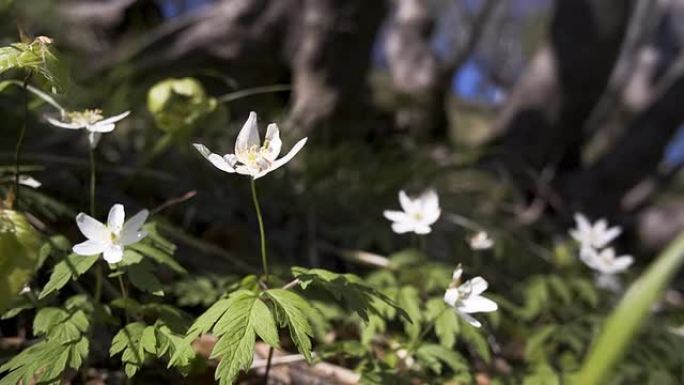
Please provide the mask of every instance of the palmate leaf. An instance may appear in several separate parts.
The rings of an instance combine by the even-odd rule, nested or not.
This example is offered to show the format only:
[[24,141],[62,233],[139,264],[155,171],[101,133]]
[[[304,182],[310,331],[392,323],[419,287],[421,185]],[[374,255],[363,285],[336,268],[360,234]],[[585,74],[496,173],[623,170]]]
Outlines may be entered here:
[[439,340],[441,345],[447,348],[453,348],[460,330],[460,324],[456,312],[448,308],[442,298],[431,298],[426,305],[426,319],[430,320],[434,320],[434,330]]
[[444,363],[465,382],[470,382],[469,366],[466,360],[457,352],[441,345],[433,344],[423,344],[416,350],[416,359],[428,367],[436,374],[442,374],[442,367]]
[[279,320],[282,326],[287,325],[289,329],[291,338],[297,347],[299,352],[310,362],[312,358],[311,353],[311,338],[313,331],[307,315],[315,311],[304,298],[294,292],[282,289],[270,289],[264,293],[275,302],[280,315],[282,316]]
[[397,298],[398,305],[407,313],[409,317],[402,320],[406,334],[413,339],[417,338],[420,331],[420,323],[422,319],[422,314],[420,307],[421,300],[417,289],[412,286],[404,286],[399,291]]
[[401,308],[397,307],[391,299],[373,288],[365,284],[360,277],[352,274],[340,274],[321,269],[307,269],[299,267],[293,267],[291,271],[293,275],[299,280],[300,287],[304,290],[311,288],[322,288],[332,295],[335,300],[340,302],[346,309],[359,315],[364,321],[368,322],[369,316],[369,312],[376,315],[387,314],[386,310],[387,306],[391,307],[403,317],[408,318]]
[[83,256],[72,253],[66,256],[63,260],[56,264],[48,281],[39,295],[39,299],[45,298],[48,295],[59,290],[67,284],[70,279],[75,279],[90,269],[100,257],[98,255],[92,256]]
[[[186,335],[186,341],[190,341],[203,333],[210,331],[218,338],[210,357],[221,359],[214,375],[222,385],[232,384],[235,379],[240,372],[249,369],[252,363],[256,339],[257,335],[265,342],[274,347],[278,346],[278,334],[275,319],[269,307],[257,293],[247,290],[239,290],[230,294],[228,298],[220,300],[211,307],[192,324]],[[170,361],[175,362],[180,358],[175,353]]]
[[118,332],[113,338],[110,349],[110,357],[121,353],[121,359],[124,366],[124,371],[129,378],[135,375],[145,362],[149,355],[145,350],[141,342],[143,333],[147,326],[141,322],[135,322],[127,325]]
[[133,286],[142,291],[151,293],[155,295],[162,296],[164,295],[162,284],[158,279],[154,272],[154,266],[140,254],[133,250],[126,250],[121,265],[123,270]]
[[0,373],[8,372],[0,381],[0,385],[12,385],[33,383],[42,384],[60,383],[63,372],[68,368],[76,370],[80,367],[87,356],[89,351],[89,342],[87,338],[87,332],[90,326],[90,317],[92,310],[92,305],[79,295],[66,301],[66,310],[58,308],[46,308],[39,311],[34,320],[34,334],[43,337],[39,342],[18,354],[0,368]]

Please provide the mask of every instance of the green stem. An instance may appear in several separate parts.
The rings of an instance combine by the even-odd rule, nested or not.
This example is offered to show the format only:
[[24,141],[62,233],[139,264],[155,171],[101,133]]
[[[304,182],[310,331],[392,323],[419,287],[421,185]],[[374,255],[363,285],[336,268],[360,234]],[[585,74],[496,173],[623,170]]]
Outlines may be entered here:
[[15,187],[15,194],[16,209],[19,205],[20,191],[19,187],[20,173],[20,152],[24,139],[28,118],[28,82],[33,73],[29,71],[22,84],[23,90],[23,121],[16,144],[14,157],[15,167],[14,183]]
[[95,153],[94,155],[95,150],[91,147],[89,151],[90,169],[90,215],[95,218],[96,214],[96,204],[95,200],[96,184],[96,172]]
[[234,92],[226,94],[217,98],[218,103],[226,103],[230,102],[249,96],[260,94],[276,92],[289,91],[292,89],[292,86],[287,84],[278,84],[274,85],[257,87],[241,90]]
[[[264,283],[266,287],[268,287],[269,279],[268,260],[267,259],[266,242],[263,219],[256,190],[255,178],[250,178],[250,184],[252,197],[259,225],[261,257],[264,275]],[[273,348],[270,347],[267,360],[267,363],[264,380],[264,384],[267,385],[269,377],[273,353]]]
[[122,297],[124,300],[125,305],[124,306],[124,311],[126,324],[130,323],[129,322],[128,305],[128,300],[127,302],[128,297],[124,282],[123,283],[122,275],[118,275],[117,277]]
[[254,178],[251,178],[250,182],[251,190],[252,197],[258,221],[260,236],[260,241],[261,255],[263,270],[265,278],[265,283],[268,287],[269,278],[268,261],[267,256],[266,245],[266,241],[263,220],[261,211],[258,199],[256,190],[256,186]]

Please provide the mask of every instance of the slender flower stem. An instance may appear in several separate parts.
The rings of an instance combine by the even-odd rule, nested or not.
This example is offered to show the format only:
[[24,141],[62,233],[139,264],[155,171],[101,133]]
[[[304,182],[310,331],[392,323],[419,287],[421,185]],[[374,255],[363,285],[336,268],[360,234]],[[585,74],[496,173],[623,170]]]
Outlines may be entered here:
[[23,90],[23,122],[21,127],[19,133],[15,149],[14,159],[15,167],[14,183],[15,191],[15,201],[18,209],[20,194],[19,182],[20,178],[20,153],[23,142],[28,121],[28,83],[32,75],[32,71],[29,71],[22,84]]
[[[95,149],[91,146],[89,150],[90,174],[90,214],[92,217],[96,217],[96,172]],[[94,298],[96,303],[99,305],[101,298],[103,275],[101,263],[96,263],[96,274],[95,291]]]
[[126,324],[130,323],[129,322],[128,305],[127,301],[128,297],[124,282],[123,283],[122,275],[118,275],[117,277],[122,297],[124,300],[125,305],[124,306],[124,311]]
[[268,287],[269,278],[268,261],[267,257],[266,243],[263,219],[257,195],[255,181],[253,178],[250,180],[251,192],[253,201],[257,216],[260,234],[260,243],[261,255],[263,270],[265,278],[265,283]]
[[[263,219],[258,199],[256,188],[255,179],[251,178],[250,180],[251,192],[254,205],[257,216],[259,226],[260,238],[260,244],[261,254],[264,276],[264,284],[268,288],[269,278],[268,261],[267,257],[265,233],[264,228]],[[269,349],[264,379],[264,384],[267,385],[268,383],[272,359],[274,350],[271,346]]]
[[96,217],[96,203],[95,199],[96,185],[96,172],[95,153],[95,149],[91,146],[89,151],[90,171],[90,212],[91,216]]

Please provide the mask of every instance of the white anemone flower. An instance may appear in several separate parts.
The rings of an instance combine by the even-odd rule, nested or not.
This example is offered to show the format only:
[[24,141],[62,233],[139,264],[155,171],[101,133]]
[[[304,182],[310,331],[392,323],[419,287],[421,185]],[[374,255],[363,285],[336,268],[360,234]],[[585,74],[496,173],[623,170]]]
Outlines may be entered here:
[[498,305],[492,300],[481,295],[488,287],[488,282],[483,278],[479,276],[460,284],[459,283],[463,270],[459,267],[454,271],[452,287],[448,288],[444,295],[444,301],[450,306],[467,322],[475,327],[481,327],[481,323],[469,314],[483,312],[493,312],[498,309]]
[[586,265],[602,274],[609,275],[619,273],[625,271],[634,262],[634,258],[629,255],[616,256],[615,248],[610,247],[599,251],[591,247],[583,247],[580,251],[580,258]]
[[113,131],[116,127],[116,123],[120,121],[129,115],[130,110],[108,118],[104,118],[101,110],[97,109],[85,109],[87,110],[68,112],[62,116],[65,118],[61,121],[50,117],[46,117],[47,121],[51,124],[55,126],[67,129],[76,130],[85,129],[88,133],[88,137],[90,145],[92,149],[96,148],[103,133],[107,133]]
[[605,219],[601,219],[592,224],[585,215],[579,213],[575,214],[576,228],[569,231],[570,235],[584,247],[590,247],[596,249],[600,249],[606,246],[620,235],[622,230],[619,226],[608,227],[608,223]]
[[111,208],[108,215],[107,224],[103,224],[85,213],[79,213],[76,218],[77,225],[82,233],[88,240],[74,246],[73,251],[77,254],[85,256],[103,254],[103,258],[110,264],[118,263],[122,260],[123,256],[124,247],[135,243],[143,239],[148,234],[142,227],[150,213],[146,210],[142,210],[125,222],[125,213],[123,205],[119,204],[115,204]]
[[417,234],[427,234],[431,232],[431,225],[437,221],[441,214],[438,196],[434,189],[429,189],[413,200],[403,190],[399,192],[399,201],[403,211],[386,210],[382,213],[388,220],[392,221],[392,230],[396,233],[400,234],[409,232],[413,232]]
[[257,116],[256,112],[250,112],[249,117],[241,129],[236,140],[234,154],[219,155],[211,152],[207,147],[199,143],[194,143],[193,146],[208,160],[217,168],[228,173],[236,173],[250,176],[254,179],[258,179],[282,166],[291,160],[306,144],[307,138],[300,139],[286,155],[278,159],[282,145],[278,126],[274,122],[268,125],[263,145],[261,145],[257,123]]
[[487,232],[483,231],[480,231],[469,237],[468,242],[472,250],[484,250],[492,248],[494,244],[494,242]]

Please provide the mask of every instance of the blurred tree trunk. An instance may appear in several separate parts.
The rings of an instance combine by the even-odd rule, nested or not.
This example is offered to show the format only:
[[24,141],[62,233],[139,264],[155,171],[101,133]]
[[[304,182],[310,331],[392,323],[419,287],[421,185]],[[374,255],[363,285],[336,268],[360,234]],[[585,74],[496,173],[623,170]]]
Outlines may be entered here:
[[306,133],[315,127],[335,120],[336,125],[351,127],[358,121],[370,100],[367,84],[367,77],[369,69],[372,49],[376,34],[386,12],[384,1],[344,0],[304,0],[299,11],[298,19],[294,23],[297,27],[292,40],[293,52],[289,60],[291,64],[293,75],[294,100],[287,125]]
[[579,146],[582,142],[585,122],[604,91],[617,58],[630,14],[630,1],[620,0],[558,0],[552,20],[549,43],[536,54],[532,62],[514,89],[508,103],[495,124],[495,131],[500,134],[506,161],[522,179],[529,179],[529,174],[536,175],[549,164],[573,167],[579,164]]
[[394,88],[398,95],[399,104],[395,116],[395,126],[401,130],[407,131],[418,137],[445,137],[448,129],[447,104],[453,75],[457,72],[474,50],[492,13],[500,1],[486,0],[482,5],[473,19],[463,43],[450,57],[440,60],[436,55],[432,46],[432,39],[436,21],[436,12],[432,10],[430,2],[421,0],[394,0],[394,8],[387,31],[386,54]]

